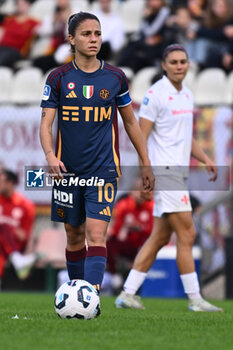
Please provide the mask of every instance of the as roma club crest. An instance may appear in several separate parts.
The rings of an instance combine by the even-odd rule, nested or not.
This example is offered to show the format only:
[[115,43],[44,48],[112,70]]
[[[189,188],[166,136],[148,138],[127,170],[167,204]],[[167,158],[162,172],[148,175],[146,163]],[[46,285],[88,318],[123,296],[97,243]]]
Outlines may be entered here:
[[99,94],[102,99],[107,99],[108,98],[110,94],[109,90],[105,89],[101,89]]
[[57,211],[57,213],[58,217],[63,218],[65,217],[65,213],[63,209],[62,208],[58,208]]
[[92,85],[84,85],[83,88],[83,96],[88,99],[89,99],[93,96],[94,90],[94,86]]

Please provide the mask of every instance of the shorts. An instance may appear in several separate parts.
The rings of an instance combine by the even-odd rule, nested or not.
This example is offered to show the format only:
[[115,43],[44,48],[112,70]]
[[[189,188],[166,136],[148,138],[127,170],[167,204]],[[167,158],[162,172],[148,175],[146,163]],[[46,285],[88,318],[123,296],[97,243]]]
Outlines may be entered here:
[[111,218],[113,208],[117,190],[118,178],[103,179],[105,180],[103,186],[93,185],[85,185],[69,186],[65,187],[60,185],[59,186],[55,185],[52,191],[51,218],[52,221],[62,222],[71,224],[73,226],[78,226],[85,222],[87,217],[101,220],[109,222]]
[[184,177],[180,174],[174,174],[172,175],[157,175],[156,178],[155,185],[154,198],[155,202],[153,212],[153,216],[158,217],[162,217],[162,215],[166,213],[180,212],[193,211],[191,206],[189,193],[187,185],[187,177]]

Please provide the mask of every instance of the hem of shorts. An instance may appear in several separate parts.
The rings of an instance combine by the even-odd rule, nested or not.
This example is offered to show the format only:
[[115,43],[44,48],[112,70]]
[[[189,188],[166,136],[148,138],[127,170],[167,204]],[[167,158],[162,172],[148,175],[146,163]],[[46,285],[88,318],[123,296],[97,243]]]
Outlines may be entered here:
[[100,219],[98,216],[98,218],[93,215],[94,216],[90,215],[86,215],[86,218],[90,218],[102,221],[110,222],[111,218],[112,217],[105,217],[105,215],[102,219],[102,215]]
[[76,223],[72,221],[67,220],[60,218],[62,219],[56,218],[51,217],[51,221],[58,222],[66,224],[69,224],[73,226],[79,226],[83,224],[86,220],[83,221],[79,223],[77,221]]
[[156,217],[161,217],[165,214],[171,213],[182,212],[192,212],[192,208],[188,209],[184,209],[186,210],[180,209],[174,210],[170,209],[172,210],[166,210],[165,212],[165,210],[160,213],[160,216],[157,212],[156,215],[153,211],[153,216]]

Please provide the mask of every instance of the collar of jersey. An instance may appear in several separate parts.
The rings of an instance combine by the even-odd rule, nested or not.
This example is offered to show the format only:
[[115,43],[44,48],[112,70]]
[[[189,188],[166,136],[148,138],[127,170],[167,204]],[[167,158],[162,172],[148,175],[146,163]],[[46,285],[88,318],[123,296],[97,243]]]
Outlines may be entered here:
[[72,62],[73,65],[76,71],[77,69],[81,75],[82,74],[84,76],[94,76],[98,74],[99,74],[100,71],[103,70],[104,65],[104,61],[100,59],[99,62],[100,60],[100,65],[98,69],[96,71],[92,72],[89,73],[82,70],[78,67],[75,61],[75,58]]
[[185,92],[184,86],[182,83],[182,89],[179,91],[176,89],[167,77],[166,75],[163,75],[163,79],[162,77],[164,83],[166,84],[170,93],[175,94],[184,94]]

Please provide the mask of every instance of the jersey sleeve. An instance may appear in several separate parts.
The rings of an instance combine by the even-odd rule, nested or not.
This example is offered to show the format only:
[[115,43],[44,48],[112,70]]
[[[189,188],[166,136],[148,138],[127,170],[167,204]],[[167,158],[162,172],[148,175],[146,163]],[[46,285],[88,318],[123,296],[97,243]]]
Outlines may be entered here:
[[143,99],[142,103],[139,110],[139,117],[142,118],[146,119],[152,122],[155,122],[159,115],[160,106],[160,102],[158,97],[156,94],[155,90],[149,89],[145,95]]
[[130,104],[132,100],[131,99],[129,92],[128,83],[127,79],[123,71],[120,71],[120,80],[121,88],[117,96],[116,97],[116,102],[118,107],[125,107]]
[[59,92],[60,78],[53,72],[51,72],[47,78],[46,83],[44,87],[41,105],[42,108],[57,108],[59,104]]

